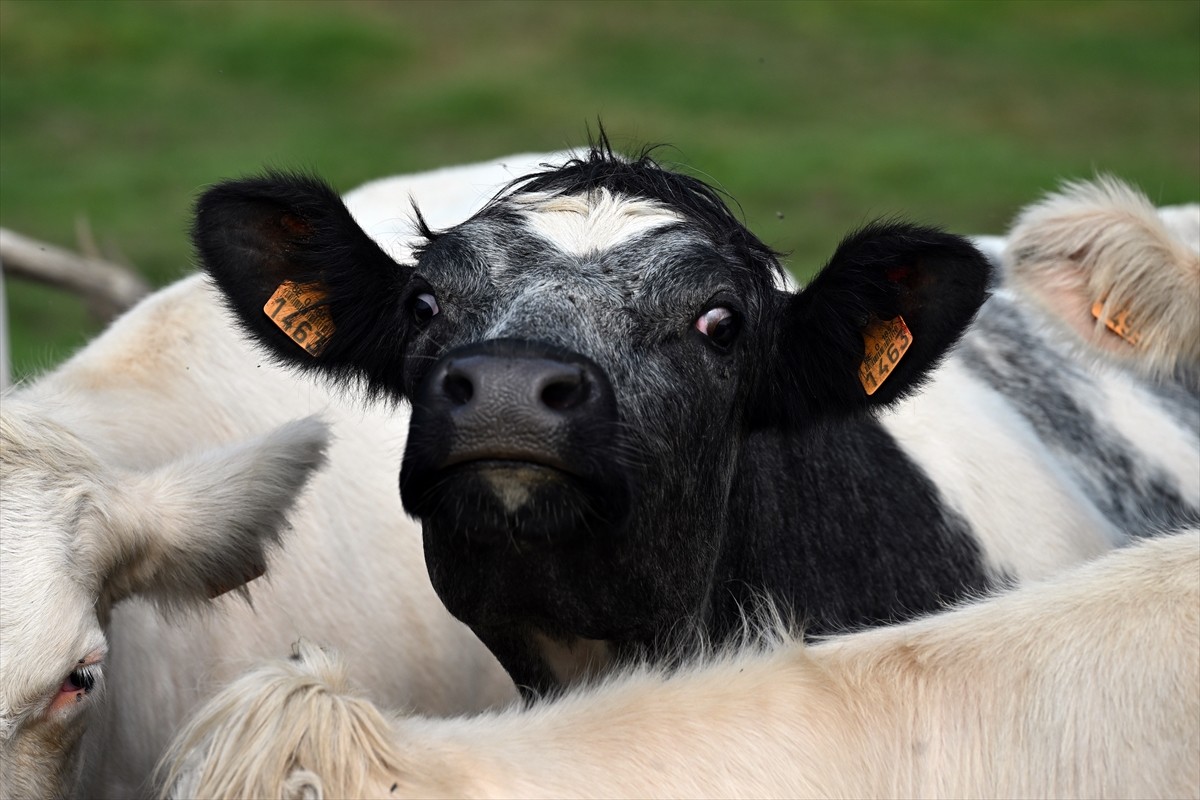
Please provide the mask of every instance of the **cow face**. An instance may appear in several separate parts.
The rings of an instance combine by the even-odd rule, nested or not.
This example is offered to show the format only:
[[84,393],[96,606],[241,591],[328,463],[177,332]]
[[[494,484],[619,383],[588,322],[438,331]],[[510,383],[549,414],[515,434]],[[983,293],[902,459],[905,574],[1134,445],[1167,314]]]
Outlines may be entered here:
[[321,459],[327,435],[323,425],[308,419],[249,443],[203,453],[145,472],[130,472],[102,462],[76,435],[41,416],[38,408],[6,396],[0,424],[0,561],[4,565],[0,593],[0,793],[5,797],[53,797],[77,795],[83,762],[82,735],[103,696],[107,623],[113,604],[137,594],[172,608],[194,607],[263,573],[266,549],[278,540],[286,512]]
[[[519,679],[545,682],[556,652],[576,650],[584,639],[651,645],[701,619],[724,540],[741,445],[752,429],[795,426],[891,401],[912,387],[960,332],[983,301],[987,264],[965,241],[928,229],[893,224],[872,226],[847,239],[811,289],[795,295],[779,288],[782,272],[773,253],[738,222],[708,186],[642,159],[629,163],[600,148],[587,158],[527,179],[461,226],[428,237],[414,264],[394,264],[354,224],[331,190],[312,179],[278,176],[221,185],[200,200],[195,236],[201,256],[249,330],[287,361],[362,381],[375,392],[412,399],[415,412],[399,481],[405,507],[424,522],[426,558],[433,584],[449,609],[472,627]],[[898,318],[907,350],[890,374],[861,375],[866,338]],[[301,287],[311,301],[290,320],[272,319],[271,299],[280,286]],[[315,354],[285,332],[312,316],[328,335]]]
[[754,353],[767,346],[775,292],[767,248],[756,251],[762,268],[750,269],[741,254],[659,200],[617,194],[604,187],[566,195],[530,187],[430,242],[419,255],[413,278],[426,288],[413,296],[413,311],[437,310],[414,331],[404,363],[404,393],[414,400],[414,418],[401,474],[401,493],[407,509],[424,521],[427,562],[435,585],[450,609],[483,630],[519,618],[550,638],[626,639],[646,637],[670,620],[686,619],[700,607],[725,523],[723,497],[728,494],[755,377]]

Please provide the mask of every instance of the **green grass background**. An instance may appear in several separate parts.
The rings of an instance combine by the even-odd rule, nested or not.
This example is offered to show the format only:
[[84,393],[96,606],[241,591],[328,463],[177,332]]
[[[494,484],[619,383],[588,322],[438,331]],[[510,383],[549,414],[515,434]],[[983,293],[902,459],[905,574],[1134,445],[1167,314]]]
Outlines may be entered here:
[[[790,267],[802,278],[821,265],[845,230],[875,216],[898,213],[963,232],[1002,232],[1014,211],[1063,179],[1110,172],[1137,183],[1159,204],[1200,198],[1200,2],[836,2],[59,2],[0,0],[0,226],[74,248],[76,219],[87,218],[99,241],[161,285],[192,269],[186,232],[191,201],[206,183],[272,166],[314,169],[344,190],[377,176],[581,143],[599,116],[619,147],[668,141],[664,157],[688,165],[738,198],[750,226],[775,247],[792,252]],[[7,284],[15,371],[20,376],[48,367],[95,333],[96,326],[77,299],[11,279]]]

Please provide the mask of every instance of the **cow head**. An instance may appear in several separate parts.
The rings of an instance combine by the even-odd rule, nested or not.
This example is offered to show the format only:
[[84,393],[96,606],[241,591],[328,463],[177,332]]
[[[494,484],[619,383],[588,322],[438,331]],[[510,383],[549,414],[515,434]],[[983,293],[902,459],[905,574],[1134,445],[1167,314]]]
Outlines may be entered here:
[[[400,475],[401,499],[423,523],[426,559],[433,584],[449,609],[476,631],[520,682],[551,683],[556,657],[589,650],[587,640],[650,643],[701,618],[729,524],[728,506],[743,441],[757,427],[810,425],[820,417],[856,413],[894,400],[912,389],[967,325],[986,293],[988,264],[966,241],[935,230],[896,223],[874,224],[846,238],[824,271],[801,293],[785,291],[777,257],[732,215],[714,191],[700,181],[662,169],[648,157],[622,160],[602,144],[585,157],[521,180],[464,224],[442,232],[428,231],[413,263],[395,264],[357,227],[332,190],[314,178],[276,174],[219,185],[201,197],[194,232],[199,254],[249,331],[282,359],[414,404],[411,432]],[[885,361],[863,366],[866,339]]]
[[263,573],[267,549],[278,542],[287,512],[309,477],[322,462],[327,435],[324,424],[306,419],[251,442],[198,453],[149,471],[128,471],[101,461],[79,437],[45,417],[30,403],[6,396],[0,423],[0,565],[0,795],[13,798],[75,796],[83,764],[81,736],[103,695],[107,622],[113,605],[138,594],[169,608],[192,608]]

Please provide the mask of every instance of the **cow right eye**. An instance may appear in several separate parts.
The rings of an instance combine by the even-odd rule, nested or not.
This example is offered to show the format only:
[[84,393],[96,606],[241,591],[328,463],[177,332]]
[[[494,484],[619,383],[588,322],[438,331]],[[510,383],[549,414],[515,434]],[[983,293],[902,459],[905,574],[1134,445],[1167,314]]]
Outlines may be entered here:
[[440,313],[440,308],[435,297],[431,294],[426,292],[418,294],[412,300],[410,308],[414,319],[418,324],[424,324]]
[[722,349],[728,348],[736,338],[741,328],[741,321],[739,316],[732,310],[724,306],[718,306],[708,310],[699,316],[694,324],[695,329],[707,337],[716,346]]

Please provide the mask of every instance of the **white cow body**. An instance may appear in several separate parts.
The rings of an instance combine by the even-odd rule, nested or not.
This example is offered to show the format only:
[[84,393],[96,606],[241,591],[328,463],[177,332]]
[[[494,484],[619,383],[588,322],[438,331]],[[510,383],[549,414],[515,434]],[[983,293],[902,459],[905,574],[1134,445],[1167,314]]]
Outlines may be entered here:
[[1179,797],[1200,793],[1200,535],[1193,531],[1143,542],[1047,581],[907,624],[846,635],[810,647],[788,638],[763,650],[751,649],[676,672],[637,670],[539,705],[466,719],[437,720],[389,715],[354,697],[334,656],[302,647],[301,659],[264,666],[237,681],[207,705],[176,744],[172,791],[180,797],[791,797]]
[[[511,683],[487,650],[441,607],[425,573],[419,526],[402,512],[395,478],[407,433],[408,408],[370,409],[338,395],[316,381],[280,369],[245,341],[205,278],[196,275],[160,291],[137,306],[59,369],[3,397],[6,422],[62,429],[79,438],[101,470],[123,475],[154,469],[201,450],[257,437],[290,420],[316,414],[333,429],[327,469],[314,477],[291,515],[284,551],[269,561],[268,576],[248,585],[252,606],[231,595],[215,600],[215,613],[164,618],[138,597],[116,606],[106,632],[103,702],[91,707],[77,777],[61,775],[63,791],[128,798],[138,793],[166,742],[185,715],[216,687],[256,660],[285,653],[301,635],[355,655],[354,677],[377,701],[438,714],[505,703],[513,694]],[[408,217],[407,196],[413,192],[433,225],[461,221],[514,174],[533,167],[543,156],[519,157],[375,183],[347,197],[363,224],[375,228],[392,252],[401,255],[408,242],[398,223]],[[36,497],[41,481],[66,485],[75,461],[58,460],[56,474],[38,453],[6,475],[3,503],[10,522],[23,496]],[[4,565],[4,625],[16,647],[39,648],[24,618],[47,612],[41,602],[17,594],[28,575],[9,562]],[[4,688],[18,681],[17,667],[5,653]],[[0,793],[35,791],[35,784],[13,782]],[[5,529],[6,547],[16,534]],[[20,768],[14,758],[4,770]]]
[[[1134,503],[1111,498],[1124,514],[1107,514],[1092,498],[1103,495],[1098,486],[1156,482],[1190,508],[1200,507],[1200,265],[1200,204],[1155,209],[1143,194],[1113,178],[1071,183],[1022,209],[1007,237],[979,236],[972,240],[1000,269],[1000,281],[976,322],[922,391],[881,415],[881,423],[933,480],[948,505],[970,521],[992,570],[1019,579],[1044,577],[1167,521],[1129,513]],[[1012,356],[995,348],[995,330],[1026,328],[1032,345],[1025,354],[1040,372],[1061,376],[1054,400],[1031,398],[1012,369],[1007,388],[1001,372],[968,368],[967,363],[1000,365]],[[1113,455],[1127,442],[1139,456],[1133,463],[1105,465],[1081,456],[1087,441],[1110,437]],[[1110,330],[1091,313],[1095,301],[1108,302],[1103,319],[1126,309],[1143,339],[1135,347]],[[1075,443],[1053,432],[1079,425]]]

